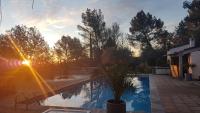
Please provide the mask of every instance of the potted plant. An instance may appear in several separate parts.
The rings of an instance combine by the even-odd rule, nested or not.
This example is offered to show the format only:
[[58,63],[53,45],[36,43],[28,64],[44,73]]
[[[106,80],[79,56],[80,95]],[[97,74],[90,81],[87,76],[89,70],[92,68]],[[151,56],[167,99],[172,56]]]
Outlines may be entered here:
[[129,63],[131,58],[131,54],[129,50],[126,48],[116,48],[112,47],[114,48],[109,48],[105,49],[102,55],[102,66],[105,73],[106,77],[110,83],[113,93],[114,98],[110,100],[107,101],[107,113],[126,113],[126,105],[124,101],[120,99],[123,93],[127,87],[131,86],[131,79],[127,80],[129,69]]

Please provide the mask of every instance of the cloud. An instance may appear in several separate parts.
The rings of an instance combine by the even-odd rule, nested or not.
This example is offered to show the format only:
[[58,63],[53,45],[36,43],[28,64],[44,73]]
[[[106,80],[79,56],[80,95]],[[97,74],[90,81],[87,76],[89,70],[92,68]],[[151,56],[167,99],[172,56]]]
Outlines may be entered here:
[[88,0],[92,3],[95,3],[99,1],[100,0]]
[[34,5],[34,10],[31,6],[33,1],[29,0],[6,0],[2,1],[3,17],[2,27],[0,30],[1,33],[7,29],[12,27],[18,24],[23,24],[29,26],[36,26],[48,41],[52,43],[58,39],[64,34],[75,36],[79,36],[77,30],[76,26],[81,23],[81,13],[85,11],[87,8],[94,9],[102,9],[107,25],[110,26],[114,22],[119,23],[122,31],[127,33],[130,26],[131,19],[135,16],[138,11],[142,9],[146,12],[150,12],[153,15],[157,17],[162,19],[169,30],[173,31],[174,27],[187,13],[182,7],[183,0],[124,0],[35,0]]

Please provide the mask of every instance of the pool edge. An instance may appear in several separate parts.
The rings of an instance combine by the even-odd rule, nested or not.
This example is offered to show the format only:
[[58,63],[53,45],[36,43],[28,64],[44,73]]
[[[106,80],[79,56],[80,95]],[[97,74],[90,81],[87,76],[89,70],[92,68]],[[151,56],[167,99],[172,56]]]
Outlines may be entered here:
[[153,77],[155,75],[150,74],[149,76],[149,80],[150,92],[151,108],[151,113],[165,113],[164,109],[160,100],[160,96],[158,90],[157,89],[157,85],[156,85],[154,80]]

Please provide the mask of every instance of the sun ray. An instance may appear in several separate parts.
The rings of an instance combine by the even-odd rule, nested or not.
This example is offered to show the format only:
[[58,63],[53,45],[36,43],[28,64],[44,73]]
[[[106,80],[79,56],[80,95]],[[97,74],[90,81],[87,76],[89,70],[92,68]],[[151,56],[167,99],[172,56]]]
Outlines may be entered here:
[[47,93],[43,85],[42,86],[42,82],[40,80],[32,67],[29,67],[29,68],[33,75],[36,80],[36,81],[38,84],[41,90],[45,97],[48,97]]
[[36,71],[35,71],[38,76],[39,80],[43,81],[41,82],[45,84],[44,85],[48,88],[51,93],[55,95],[56,94],[54,90],[49,86],[51,85],[47,85],[49,84],[41,77],[43,76],[39,76],[41,75]]
[[44,84],[52,94],[55,94],[54,90],[49,86],[47,82],[43,79],[41,75],[35,70],[34,69],[30,64],[30,63],[26,58],[24,55],[17,46],[16,44],[10,36],[8,36],[8,38],[14,48],[18,52],[20,56],[23,60],[23,62],[22,63],[27,65],[35,79],[41,90],[45,97],[49,96],[48,95],[47,93],[48,93],[45,89]]

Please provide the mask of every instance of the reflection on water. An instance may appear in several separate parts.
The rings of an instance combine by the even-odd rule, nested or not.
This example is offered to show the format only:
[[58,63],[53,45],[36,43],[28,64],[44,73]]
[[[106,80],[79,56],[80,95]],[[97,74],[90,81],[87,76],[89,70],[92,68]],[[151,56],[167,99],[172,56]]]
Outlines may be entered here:
[[[105,80],[101,80],[97,80],[91,81],[87,83],[74,87],[66,91],[63,91],[59,94],[53,96],[41,101],[41,105],[48,106],[53,106],[72,107],[91,108],[101,108],[105,109],[106,107],[106,101],[113,98],[112,93],[112,91],[108,84]],[[124,93],[122,97],[122,98],[126,103],[127,111],[145,111],[146,113],[150,113],[150,104],[149,93],[150,95],[149,88],[149,81],[148,77],[143,77],[139,78],[134,78],[136,89],[132,87],[127,89]]]

